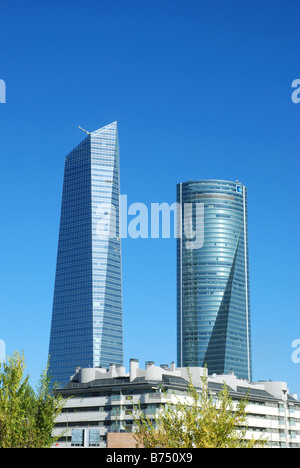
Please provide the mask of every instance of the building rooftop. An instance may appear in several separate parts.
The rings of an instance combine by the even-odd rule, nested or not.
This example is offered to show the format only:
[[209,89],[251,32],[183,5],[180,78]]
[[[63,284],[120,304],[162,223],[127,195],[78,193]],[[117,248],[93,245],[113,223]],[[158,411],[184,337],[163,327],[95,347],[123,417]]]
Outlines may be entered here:
[[[77,368],[75,373],[70,379],[69,383],[60,391],[64,393],[78,389],[93,389],[101,387],[111,387],[116,390],[121,388],[135,385],[139,386],[150,385],[161,386],[164,388],[170,387],[185,390],[187,389],[190,375],[192,383],[196,388],[201,388],[203,375],[207,374],[207,370],[202,367],[180,368],[176,367],[173,361],[170,366],[164,365],[156,366],[153,361],[146,361],[144,370],[139,367],[139,361],[136,359],[130,359],[130,363],[129,372],[126,371],[124,366],[112,364],[107,369],[103,368]],[[208,375],[208,388],[214,392],[220,392],[225,384],[229,387],[230,393],[238,398],[244,398],[248,391],[250,399],[265,400],[286,400],[300,405],[297,395],[290,394],[286,382],[276,381],[268,381],[250,382],[246,380],[237,378],[233,373],[228,374],[218,375]]]

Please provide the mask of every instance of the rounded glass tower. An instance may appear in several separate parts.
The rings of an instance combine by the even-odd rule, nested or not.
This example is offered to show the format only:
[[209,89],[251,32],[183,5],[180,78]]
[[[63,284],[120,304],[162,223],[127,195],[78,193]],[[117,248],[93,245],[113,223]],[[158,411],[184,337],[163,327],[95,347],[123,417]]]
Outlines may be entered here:
[[[248,234],[247,223],[247,188],[240,183],[220,180],[200,180],[177,184],[177,201],[180,211],[180,230],[177,242],[177,358],[179,367],[207,366],[209,374],[224,374],[234,372],[237,377],[252,380],[251,338],[250,320],[249,284]],[[197,238],[197,234],[202,233],[201,243]]]

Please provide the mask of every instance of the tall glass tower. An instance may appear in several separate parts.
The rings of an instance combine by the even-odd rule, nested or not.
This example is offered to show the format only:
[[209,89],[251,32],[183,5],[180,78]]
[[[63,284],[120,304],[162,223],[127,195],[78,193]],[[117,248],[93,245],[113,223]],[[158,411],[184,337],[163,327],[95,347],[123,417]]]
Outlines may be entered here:
[[[251,334],[250,327],[249,278],[247,209],[247,189],[242,183],[218,180],[200,180],[177,184],[177,200],[181,215],[181,230],[177,240],[177,354],[178,366],[207,366],[209,374],[218,374],[234,372],[237,377],[252,380]],[[190,220],[192,232],[196,232],[196,213],[197,203],[204,208],[203,243],[194,244],[187,238],[184,228]]]
[[121,244],[119,234],[119,195],[120,191],[119,164],[119,151],[117,123],[112,123],[91,133],[72,151],[66,157],[65,164],[57,259],[49,351],[50,361],[50,371],[53,381],[63,386],[69,381],[70,376],[74,374],[76,366],[86,367],[107,366],[111,363],[123,364],[123,328],[122,305]]

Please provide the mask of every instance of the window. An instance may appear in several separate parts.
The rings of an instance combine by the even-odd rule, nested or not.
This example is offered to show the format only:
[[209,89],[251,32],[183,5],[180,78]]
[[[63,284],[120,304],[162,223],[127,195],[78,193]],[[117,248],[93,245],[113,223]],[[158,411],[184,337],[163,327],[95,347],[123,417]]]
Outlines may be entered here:
[[74,446],[83,446],[84,444],[84,430],[82,429],[74,429],[72,430],[72,434],[71,445]]
[[100,444],[100,431],[98,430],[89,430],[89,446],[99,446]]

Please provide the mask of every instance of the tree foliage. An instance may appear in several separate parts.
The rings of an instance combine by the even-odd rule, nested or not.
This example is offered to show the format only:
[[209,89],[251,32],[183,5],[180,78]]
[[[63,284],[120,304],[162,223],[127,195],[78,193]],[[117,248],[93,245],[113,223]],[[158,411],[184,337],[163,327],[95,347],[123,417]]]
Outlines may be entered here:
[[183,399],[165,394],[166,403],[162,406],[153,419],[143,413],[140,407],[134,409],[133,416],[135,428],[133,435],[138,444],[148,448],[251,448],[264,446],[266,442],[261,439],[257,440],[253,439],[249,440],[245,438],[247,427],[247,416],[246,409],[248,402],[248,396],[244,399],[235,404],[229,396],[229,389],[225,384],[223,390],[219,393],[217,401],[214,401],[212,396],[208,389],[207,378],[205,374],[202,378],[202,387],[199,394],[190,379],[188,387],[188,396]]
[[48,374],[48,367],[42,372],[36,392],[31,388],[28,381],[29,377],[24,377],[25,363],[24,355],[16,352],[12,356],[7,358],[7,363],[2,363],[0,369],[0,448],[46,448],[51,447],[57,439],[52,436],[52,431],[55,419],[60,413],[64,404],[63,399],[58,395],[54,395],[50,387],[50,378]]

